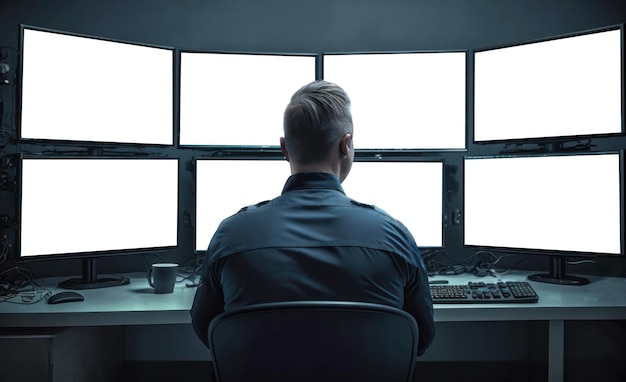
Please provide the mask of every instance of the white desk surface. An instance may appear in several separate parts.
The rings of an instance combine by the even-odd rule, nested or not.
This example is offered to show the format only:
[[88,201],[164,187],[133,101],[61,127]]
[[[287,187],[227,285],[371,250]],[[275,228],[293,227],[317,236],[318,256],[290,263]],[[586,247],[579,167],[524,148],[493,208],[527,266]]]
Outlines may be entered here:
[[[149,286],[143,273],[124,275],[131,279],[130,285],[78,291],[85,296],[85,301],[50,305],[43,301],[31,305],[0,302],[0,327],[52,327],[130,325],[183,324],[191,322],[189,311],[196,291],[196,287],[186,287],[186,281],[177,284],[174,293],[157,295]],[[587,286],[564,286],[530,281],[539,296],[539,303],[479,304],[435,304],[435,320],[439,322],[472,321],[564,320],[601,320],[626,319],[626,278],[584,276],[593,281]],[[431,279],[446,279],[451,284],[463,284],[469,281],[493,282],[498,279],[488,276],[481,278],[468,274],[456,276],[437,276]],[[56,284],[67,277],[38,280],[40,284],[54,292],[62,291]],[[524,281],[530,272],[513,272],[500,278],[505,281]]]
[[[483,304],[469,304],[461,305],[435,304],[435,318],[436,322],[457,321],[504,321],[527,320],[597,320],[626,319],[626,278],[588,276],[582,275],[592,282],[587,285],[581,286],[561,285],[530,281],[526,280],[528,275],[537,272],[513,272],[499,278],[504,281],[528,281],[539,296],[539,301],[535,303]],[[452,284],[462,284],[470,281],[495,282],[499,280],[491,276],[479,277],[467,274],[447,277],[438,276],[430,280],[439,278],[448,280]]]

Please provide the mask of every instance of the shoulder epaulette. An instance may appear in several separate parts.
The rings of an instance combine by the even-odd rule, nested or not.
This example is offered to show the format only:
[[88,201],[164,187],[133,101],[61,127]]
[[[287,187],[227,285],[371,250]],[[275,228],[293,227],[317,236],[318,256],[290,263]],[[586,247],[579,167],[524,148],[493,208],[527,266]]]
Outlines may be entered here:
[[271,201],[269,200],[265,200],[254,205],[246,206],[240,209],[237,213],[240,213],[249,209],[252,209],[257,208],[269,203]]
[[361,207],[375,210],[377,208],[373,205],[367,204],[355,201],[356,200],[351,200],[351,202],[353,205]]

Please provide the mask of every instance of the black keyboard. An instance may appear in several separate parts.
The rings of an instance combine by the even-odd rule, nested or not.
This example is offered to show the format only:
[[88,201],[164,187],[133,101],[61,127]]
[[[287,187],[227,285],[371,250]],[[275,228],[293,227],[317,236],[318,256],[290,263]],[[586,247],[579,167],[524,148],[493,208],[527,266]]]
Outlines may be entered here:
[[538,302],[538,295],[527,281],[508,281],[506,282],[489,283],[479,282],[470,282],[466,284],[457,284],[430,285],[430,291],[433,303],[476,303],[480,304],[491,303],[534,303]]

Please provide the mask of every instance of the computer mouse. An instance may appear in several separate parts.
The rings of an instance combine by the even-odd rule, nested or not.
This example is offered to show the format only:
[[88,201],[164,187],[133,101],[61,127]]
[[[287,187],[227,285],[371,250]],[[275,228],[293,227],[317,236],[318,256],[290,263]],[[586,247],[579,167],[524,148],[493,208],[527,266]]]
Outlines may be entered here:
[[59,292],[52,295],[47,300],[48,304],[53,304],[64,303],[69,302],[84,301],[84,296],[78,292],[68,291],[62,291],[64,292]]

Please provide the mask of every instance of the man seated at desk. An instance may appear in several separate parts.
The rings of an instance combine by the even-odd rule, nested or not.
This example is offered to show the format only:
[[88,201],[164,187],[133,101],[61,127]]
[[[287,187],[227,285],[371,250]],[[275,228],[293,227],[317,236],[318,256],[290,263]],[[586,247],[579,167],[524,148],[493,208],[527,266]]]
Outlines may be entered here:
[[302,87],[292,97],[284,113],[284,137],[280,138],[281,149],[290,166],[292,175],[287,179],[281,195],[272,200],[246,207],[222,222],[212,238],[204,262],[200,285],[196,293],[191,312],[193,328],[202,342],[208,346],[208,327],[212,319],[222,312],[254,304],[283,301],[314,300],[356,301],[382,304],[404,309],[416,319],[419,329],[418,354],[423,354],[433,340],[435,332],[432,305],[426,271],[413,237],[404,225],[376,207],[351,200],[343,191],[341,183],[349,174],[354,158],[352,117],[349,97],[341,87],[325,81],[316,81]]

